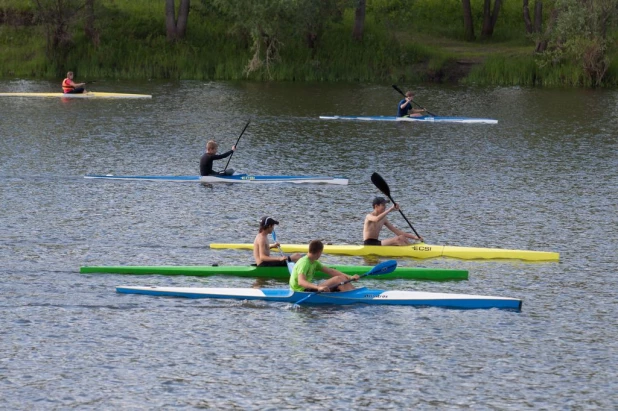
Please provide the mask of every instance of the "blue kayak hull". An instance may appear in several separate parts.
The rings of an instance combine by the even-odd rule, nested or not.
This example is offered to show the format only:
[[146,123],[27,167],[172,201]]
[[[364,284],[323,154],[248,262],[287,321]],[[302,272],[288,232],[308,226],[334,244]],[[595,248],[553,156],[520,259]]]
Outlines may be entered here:
[[116,180],[137,181],[156,181],[179,182],[221,183],[281,183],[304,184],[323,184],[348,185],[348,179],[343,177],[302,176],[275,176],[259,175],[235,174],[228,176],[220,175],[202,176],[127,176],[105,175],[85,175],[84,178],[91,179]]
[[472,124],[476,123],[483,124],[497,124],[498,120],[486,118],[453,117],[439,116],[400,117],[391,116],[320,116],[320,119],[327,120],[344,120],[367,121],[405,122],[432,122],[455,123],[463,123]]
[[488,309],[495,308],[521,311],[522,301],[514,298],[461,294],[434,293],[410,291],[389,291],[376,289],[360,288],[346,292],[324,293],[294,292],[288,289],[221,288],[155,287],[118,286],[116,289],[118,293],[173,297],[245,300],[257,300],[273,302],[295,303],[309,296],[302,304],[317,304],[348,305],[353,304],[427,306],[460,309]]

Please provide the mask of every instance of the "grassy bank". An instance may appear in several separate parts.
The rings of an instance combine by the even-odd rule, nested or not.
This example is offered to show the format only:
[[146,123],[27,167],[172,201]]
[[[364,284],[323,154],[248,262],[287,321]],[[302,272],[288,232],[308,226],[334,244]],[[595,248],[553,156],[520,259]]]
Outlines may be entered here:
[[[146,0],[99,0],[96,10],[99,41],[97,47],[85,38],[83,19],[74,19],[69,28],[71,40],[66,52],[60,59],[50,53],[46,43],[47,27],[41,23],[33,3],[14,0],[4,0],[1,6],[0,44],[6,45],[0,56],[0,77],[61,79],[68,70],[74,70],[79,80],[107,78],[136,79],[266,80],[285,81],[370,82],[461,82],[469,84],[496,85],[589,86],[581,68],[567,63],[552,67],[541,67],[533,54],[534,44],[525,34],[521,13],[521,5],[508,3],[503,6],[494,35],[489,42],[466,42],[462,40],[461,4],[437,0],[419,0],[413,4],[393,1],[369,0],[363,42],[352,41],[353,9],[347,9],[340,20],[327,25],[315,49],[307,48],[303,36],[287,36],[283,39],[279,57],[270,67],[247,73],[246,68],[253,55],[250,37],[234,29],[234,22],[227,20],[205,2],[193,1],[186,38],[173,44],[166,39],[163,3]],[[618,55],[614,49],[610,54],[612,62],[604,80],[604,86],[618,86]],[[480,32],[482,0],[476,0],[472,2],[475,11],[476,30]]]

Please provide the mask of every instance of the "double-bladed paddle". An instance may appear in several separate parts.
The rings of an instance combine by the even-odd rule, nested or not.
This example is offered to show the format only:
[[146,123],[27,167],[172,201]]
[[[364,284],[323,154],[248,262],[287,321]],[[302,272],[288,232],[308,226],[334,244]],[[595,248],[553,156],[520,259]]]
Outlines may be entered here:
[[[250,123],[251,120],[248,120],[248,121],[240,134],[234,146],[237,146],[242,136]],[[234,152],[232,152],[224,169],[223,172],[225,172],[230,162]]]
[[[366,276],[381,275],[390,273],[394,271],[397,266],[397,262],[394,260],[389,260],[378,264],[369,271],[359,276],[359,279]],[[317,291],[311,293],[294,304],[295,307],[300,305],[303,302],[312,296],[321,292]],[[328,288],[332,289],[351,282],[356,280],[347,280],[331,286]]]
[[[287,257],[286,261],[289,273],[292,275],[294,264],[291,260],[290,257]],[[273,228],[273,232],[271,234],[273,239],[276,244],[277,242],[276,233],[274,229]],[[280,246],[281,245],[277,245],[278,249],[283,257],[284,256],[285,256]]]
[[[420,108],[424,110],[429,114],[434,117],[438,116],[437,115],[429,111],[424,107],[419,104],[413,100],[411,100],[412,102],[413,103],[417,105]],[[407,97],[396,85],[392,85],[392,87],[402,95],[402,96]]]
[[[396,204],[391,196],[389,187],[385,180],[377,173],[375,171],[371,176],[371,180],[376,187],[384,194],[390,199],[393,204]],[[400,209],[398,210],[402,216],[416,235],[417,237],[422,238],[417,232],[412,225]]]

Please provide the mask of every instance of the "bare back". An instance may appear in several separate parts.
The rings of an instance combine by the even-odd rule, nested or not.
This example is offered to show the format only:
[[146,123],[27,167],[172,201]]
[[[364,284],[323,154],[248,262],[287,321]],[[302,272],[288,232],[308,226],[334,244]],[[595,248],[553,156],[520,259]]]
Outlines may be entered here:
[[264,231],[256,235],[253,245],[253,253],[256,265],[260,264],[264,261],[261,259],[265,256],[270,256],[270,250],[267,236]]

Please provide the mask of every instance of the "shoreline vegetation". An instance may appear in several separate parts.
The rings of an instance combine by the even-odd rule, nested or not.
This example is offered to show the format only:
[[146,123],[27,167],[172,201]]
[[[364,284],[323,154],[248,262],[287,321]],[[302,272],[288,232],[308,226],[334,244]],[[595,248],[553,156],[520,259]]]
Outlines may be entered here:
[[71,69],[81,81],[97,79],[168,79],[326,82],[387,82],[412,84],[424,82],[476,85],[566,87],[618,87],[618,0],[555,0],[545,3],[539,0],[528,6],[528,1],[514,3],[501,0],[464,0],[453,3],[445,0],[241,0],[4,0],[0,5],[0,78],[60,79]]

